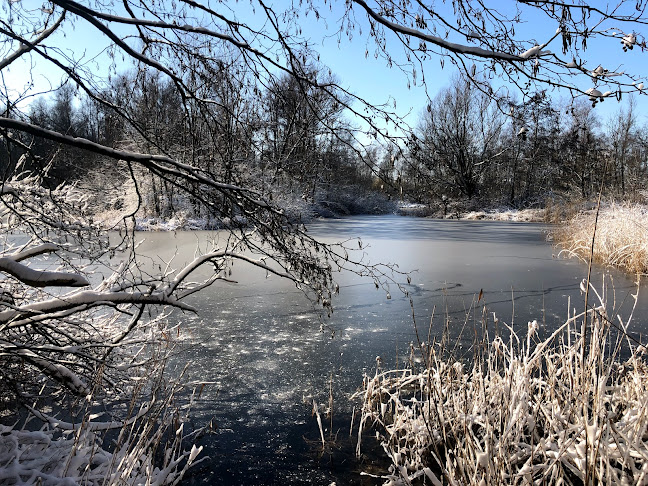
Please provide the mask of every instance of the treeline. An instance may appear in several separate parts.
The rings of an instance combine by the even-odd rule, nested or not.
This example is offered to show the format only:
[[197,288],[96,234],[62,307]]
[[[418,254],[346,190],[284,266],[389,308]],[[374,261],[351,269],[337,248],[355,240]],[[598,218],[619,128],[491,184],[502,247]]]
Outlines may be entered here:
[[[374,190],[376,182],[367,153],[377,156],[377,151],[361,152],[355,139],[357,130],[344,115],[343,100],[326,94],[326,90],[313,88],[313,81],[322,86],[330,80],[315,68],[304,74],[303,81],[286,75],[261,84],[259,74],[252,75],[236,63],[216,62],[208,72],[191,69],[185,82],[196,95],[196,99],[183,98],[174,83],[144,69],[114,76],[99,97],[89,98],[70,84],[64,85],[49,98],[41,98],[31,104],[23,119],[29,123],[73,137],[81,137],[105,146],[137,152],[166,155],[181,163],[189,164],[218,181],[255,190],[263,198],[272,201],[297,219],[317,215],[390,212],[396,207],[387,194]],[[93,204],[119,209],[126,205],[137,205],[140,214],[169,219],[180,212],[193,217],[220,220],[237,216],[227,200],[219,200],[219,193],[205,194],[190,189],[191,200],[168,174],[156,174],[155,169],[139,178],[136,187],[129,176],[136,168],[73,149],[45,139],[23,136],[24,145],[30,147],[30,158],[24,159],[20,150],[5,153],[3,163],[5,175],[15,173],[16,169],[42,173],[44,184],[52,187],[71,182],[103,196]],[[212,214],[217,207],[221,214]]]
[[481,90],[457,77],[450,86],[441,91],[428,106],[399,161],[382,168],[383,176],[400,185],[411,200],[441,207],[458,200],[482,207],[501,205],[516,207],[542,206],[571,199],[591,199],[597,194],[602,183],[606,196],[617,199],[642,199],[646,197],[648,138],[648,127],[640,125],[634,99],[619,105],[616,115],[606,121],[600,118],[595,103],[587,99],[576,99],[561,106],[543,91],[522,102],[501,99],[497,101],[485,90]]
[[[592,101],[577,99],[562,107],[543,92],[521,102],[497,98],[458,76],[429,103],[411,137],[386,148],[362,147],[360,132],[345,116],[345,100],[313,87],[313,79],[320,88],[335,80],[312,67],[302,79],[287,76],[265,82],[234,62],[216,62],[207,70],[189,69],[185,82],[197,96],[193,99],[183,98],[174,83],[144,69],[115,75],[100,95],[93,98],[78,93],[71,83],[63,86],[49,99],[37,99],[22,118],[35,125],[118,149],[166,155],[197,168],[222,183],[251,188],[298,219],[320,215],[394,212],[397,200],[428,204],[437,215],[446,212],[449,205],[477,208],[498,206],[539,207],[573,198],[591,199],[603,184],[606,195],[619,199],[645,198],[647,168],[648,128],[639,125],[633,99],[621,106],[615,117],[602,122]],[[151,171],[136,179],[128,177],[138,169],[38,138],[24,138],[32,156],[25,158],[13,145],[3,156],[4,175],[11,174],[17,169],[41,173],[45,185],[76,182],[98,196],[94,202],[98,211],[136,206],[140,214],[167,219],[180,214],[217,221],[238,216],[220,195],[181,190],[172,176]]]

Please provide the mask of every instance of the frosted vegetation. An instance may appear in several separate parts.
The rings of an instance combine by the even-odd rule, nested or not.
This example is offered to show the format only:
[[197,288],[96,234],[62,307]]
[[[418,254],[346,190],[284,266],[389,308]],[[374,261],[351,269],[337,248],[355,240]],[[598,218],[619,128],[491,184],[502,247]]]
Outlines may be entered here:
[[[91,413],[97,406],[90,395],[81,404],[81,409],[74,423],[45,415],[34,408],[28,408],[32,414],[26,420],[9,425],[0,425],[0,432],[4,439],[0,443],[0,483],[15,485],[48,485],[71,484],[98,485],[114,484],[127,485],[150,485],[177,484],[193,464],[199,463],[202,459],[197,459],[203,447],[187,446],[197,439],[196,431],[184,433],[184,425],[188,420],[191,403],[180,409],[173,406],[174,394],[183,388],[179,383],[164,384],[158,375],[153,381],[142,375],[141,382],[146,385],[154,382],[158,388],[139,393],[155,393],[155,397],[136,405],[133,401],[127,414],[130,418],[122,422],[105,422],[105,413]],[[51,403],[51,398],[44,395],[41,400]],[[104,445],[110,441],[110,448]]]
[[[394,211],[396,200],[423,205],[422,214],[444,215],[491,206],[532,207],[579,198],[591,199],[605,180],[610,197],[639,198],[646,182],[645,128],[638,126],[635,95],[645,95],[642,73],[610,64],[609,49],[586,50],[587,43],[610,43],[620,57],[646,51],[642,2],[624,0],[613,8],[558,2],[526,2],[496,9],[479,0],[458,0],[454,9],[406,0],[326,2],[224,2],[133,0],[98,2],[10,0],[0,6],[0,326],[1,481],[11,484],[95,483],[176,484],[200,452],[190,443],[200,431],[188,430],[185,407],[198,384],[171,380],[164,372],[178,332],[165,318],[170,309],[196,313],[187,298],[210,286],[231,281],[233,262],[252,266],[292,283],[326,314],[338,289],[333,272],[347,269],[385,289],[393,267],[366,263],[362,241],[326,245],[310,236],[303,223],[314,217]],[[643,480],[643,403],[630,385],[643,382],[637,355],[622,372],[607,359],[619,356],[617,341],[599,349],[606,329],[602,310],[592,316],[591,349],[567,332],[536,346],[533,332],[519,345],[515,336],[483,345],[470,372],[432,347],[423,349],[427,370],[377,376],[368,392],[364,420],[383,424],[386,447],[395,467],[386,481],[408,481],[415,476],[457,478],[457,482],[521,481],[528,476],[568,481],[596,476],[604,480]],[[393,89],[421,88],[421,117],[410,126],[394,99],[365,99],[366,89],[339,81],[315,49],[323,38],[365,45],[364,57],[403,71],[403,84]],[[139,253],[136,229],[220,228],[228,235],[197,250],[189,264]],[[434,96],[425,83],[439,62],[460,69],[449,85]],[[594,106],[612,98],[627,100],[602,133]],[[401,428],[400,411],[412,420],[423,417],[412,430]],[[558,102],[550,94],[561,89],[572,98]],[[541,26],[536,34],[518,28],[524,23]],[[448,406],[441,417],[432,398]],[[307,18],[319,28],[303,30]]]
[[424,484],[458,484],[475,485],[506,484],[644,484],[648,477],[648,397],[645,390],[648,372],[644,359],[646,349],[626,334],[630,321],[606,314],[605,297],[591,288],[590,297],[595,295],[598,302],[585,313],[574,313],[550,336],[541,336],[537,321],[529,322],[525,335],[516,333],[503,322],[499,322],[501,332],[493,332],[498,322],[483,322],[483,338],[473,343],[474,355],[469,363],[454,355],[452,342],[435,340],[421,343],[410,368],[385,371],[377,369],[374,376],[367,376],[359,396],[362,402],[357,454],[361,453],[364,434],[375,434],[391,464],[388,471],[377,475],[387,485]]
[[[149,311],[149,318],[140,322],[146,303],[171,302],[177,297],[156,295],[152,287],[145,291],[139,284],[137,262],[125,260],[111,269],[111,257],[129,249],[128,238],[118,238],[113,245],[99,227],[84,215],[89,197],[72,185],[51,189],[43,188],[37,176],[23,176],[4,182],[0,210],[3,249],[0,266],[3,273],[0,318],[0,402],[2,417],[0,448],[0,484],[173,484],[180,480],[201,451],[191,445],[201,430],[184,430],[191,404],[190,398],[181,406],[176,403],[178,395],[190,395],[195,387],[179,378],[170,381],[164,371],[178,329],[169,329],[164,312]],[[128,305],[138,301],[139,309]]]
[[554,231],[553,235],[556,242],[562,249],[560,254],[577,257],[587,262],[590,257],[590,251],[592,247],[592,238],[596,222],[596,235],[594,240],[593,257],[595,262],[618,267],[630,273],[643,274],[648,273],[648,206],[636,204],[611,204],[600,209],[597,220],[596,210],[578,213]]

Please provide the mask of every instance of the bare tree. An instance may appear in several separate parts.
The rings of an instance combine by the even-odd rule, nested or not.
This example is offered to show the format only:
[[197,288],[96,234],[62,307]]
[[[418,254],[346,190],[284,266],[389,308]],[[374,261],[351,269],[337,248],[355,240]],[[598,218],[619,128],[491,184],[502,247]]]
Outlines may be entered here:
[[563,163],[560,167],[563,188],[575,195],[586,199],[596,192],[600,186],[601,178],[605,177],[604,164],[604,156],[601,137],[595,131],[599,122],[593,109],[588,103],[576,103],[569,112],[564,133],[561,139],[560,151]]
[[445,186],[445,191],[470,198],[478,194],[483,175],[489,166],[499,154],[497,150],[501,131],[505,121],[496,106],[489,97],[476,90],[457,76],[452,85],[443,90],[432,102],[422,117],[420,129],[419,144],[415,151],[415,156],[420,158],[429,172],[429,176],[435,184]]
[[560,156],[557,149],[560,138],[560,115],[557,107],[545,91],[540,91],[523,103],[510,102],[511,121],[507,133],[501,142],[503,147],[508,147],[504,154],[506,173],[500,175],[499,179],[504,187],[508,186],[508,205],[530,204],[537,202],[544,203],[542,199],[549,194],[556,185],[558,167],[560,166]]
[[611,121],[608,128],[611,145],[611,152],[613,168],[614,180],[619,188],[622,197],[625,197],[627,189],[630,189],[628,182],[636,178],[632,177],[636,171],[638,165],[631,162],[636,161],[637,151],[641,152],[636,143],[638,136],[638,132],[636,110],[636,99],[631,97],[626,109],[620,108],[615,116]]

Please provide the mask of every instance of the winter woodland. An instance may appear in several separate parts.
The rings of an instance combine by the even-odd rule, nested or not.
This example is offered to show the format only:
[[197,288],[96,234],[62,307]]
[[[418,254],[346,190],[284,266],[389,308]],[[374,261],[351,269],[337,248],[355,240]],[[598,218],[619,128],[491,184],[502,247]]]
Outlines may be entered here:
[[[519,0],[497,10],[480,1],[459,0],[446,4],[389,0],[303,1],[280,7],[253,0],[244,5],[194,0],[101,2],[11,0],[3,3],[0,24],[0,126],[2,183],[0,187],[0,380],[3,421],[0,445],[0,482],[11,484],[55,484],[63,477],[84,484],[176,484],[201,453],[191,442],[201,430],[185,430],[183,423],[201,386],[163,373],[177,330],[165,320],[170,309],[200,313],[185,301],[188,296],[233,278],[233,264],[252,265],[293,282],[314,304],[330,310],[337,289],[333,272],[346,268],[384,286],[391,272],[389,265],[370,266],[362,260],[362,243],[322,244],[310,236],[305,225],[313,216],[393,212],[399,200],[422,203],[445,215],[451,207],[542,206],[595,197],[602,184],[610,197],[645,199],[646,137],[633,97],[644,95],[641,73],[619,68],[623,61],[599,58],[588,46],[597,43],[614,46],[618,58],[641,55],[647,47],[641,31],[647,20],[643,0],[602,5],[577,2]],[[300,28],[304,20],[326,23],[339,36],[366,44],[366,54],[403,73],[403,83],[384,104],[365,100],[362,86],[345,86],[336,76],[335,67],[320,63],[315,43]],[[166,227],[221,229],[229,234],[183,267],[172,261],[153,266],[139,251],[136,230]],[[429,65],[458,73],[438,94],[427,90],[418,122],[410,127],[396,109],[397,90],[426,85]],[[551,28],[540,38],[526,38],[518,22],[540,20]],[[620,102],[617,115],[605,120],[596,114],[599,104]],[[83,49],[89,38],[106,45],[99,57],[89,59]],[[18,87],[9,82],[18,70],[28,71],[32,80]],[[50,85],[44,94],[34,83],[45,76]],[[181,408],[172,398],[178,394],[189,397]]]

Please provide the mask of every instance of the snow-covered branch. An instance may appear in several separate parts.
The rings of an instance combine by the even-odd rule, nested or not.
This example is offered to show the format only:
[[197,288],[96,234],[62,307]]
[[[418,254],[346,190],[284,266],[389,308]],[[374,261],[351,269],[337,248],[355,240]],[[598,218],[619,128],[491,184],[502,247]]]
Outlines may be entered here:
[[499,52],[492,50],[488,50],[477,47],[450,42],[440,37],[432,35],[410,27],[391,21],[380,15],[363,0],[353,0],[354,3],[360,5],[366,12],[371,19],[386,27],[393,32],[425,41],[443,48],[454,53],[474,56],[484,58],[496,59],[510,61],[525,61],[529,57],[524,57],[503,52]]
[[50,286],[63,287],[81,287],[89,285],[89,281],[82,275],[63,272],[54,272],[50,271],[36,270],[22,264],[10,257],[0,257],[0,271],[8,274],[19,280],[25,284],[34,287],[46,287]]
[[57,245],[53,243],[45,243],[37,246],[33,246],[23,250],[5,256],[16,262],[19,262],[23,260],[44,254],[59,251],[61,248]]
[[0,325],[7,325],[11,328],[20,327],[50,318],[54,314],[72,309],[80,311],[99,306],[126,304],[141,304],[168,305],[180,308],[194,313],[196,309],[188,304],[184,303],[162,291],[146,292],[109,292],[83,291],[74,294],[33,303],[0,312]]

